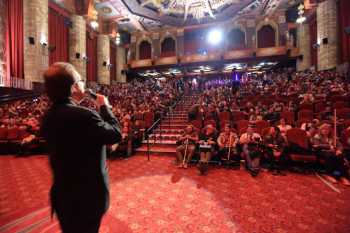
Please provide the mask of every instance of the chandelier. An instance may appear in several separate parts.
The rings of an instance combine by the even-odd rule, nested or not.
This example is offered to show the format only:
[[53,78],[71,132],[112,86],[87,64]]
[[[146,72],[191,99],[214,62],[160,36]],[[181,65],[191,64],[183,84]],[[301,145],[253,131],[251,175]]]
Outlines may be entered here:
[[195,19],[199,20],[206,17],[208,15],[213,18],[215,17],[213,12],[219,8],[229,3],[231,3],[236,0],[147,0],[141,4],[142,6],[146,5],[150,3],[159,8],[160,12],[170,14],[184,14],[184,20],[187,20],[188,16],[190,15]]

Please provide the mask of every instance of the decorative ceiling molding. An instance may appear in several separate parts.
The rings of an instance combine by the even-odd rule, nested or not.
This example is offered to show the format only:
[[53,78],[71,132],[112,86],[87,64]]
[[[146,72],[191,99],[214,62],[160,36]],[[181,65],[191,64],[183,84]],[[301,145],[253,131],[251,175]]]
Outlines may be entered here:
[[141,2],[137,0],[121,0],[129,10],[132,13],[139,16],[160,22],[165,25],[178,26],[176,27],[190,25],[201,23],[206,23],[223,21],[233,17],[242,9],[249,5],[257,0],[242,0],[238,2],[230,4],[229,6],[225,8],[220,12],[216,13],[214,19],[209,16],[205,17],[199,23],[197,19],[188,18],[185,22],[183,16],[163,14],[160,14],[158,10],[155,8],[144,6],[143,7]]

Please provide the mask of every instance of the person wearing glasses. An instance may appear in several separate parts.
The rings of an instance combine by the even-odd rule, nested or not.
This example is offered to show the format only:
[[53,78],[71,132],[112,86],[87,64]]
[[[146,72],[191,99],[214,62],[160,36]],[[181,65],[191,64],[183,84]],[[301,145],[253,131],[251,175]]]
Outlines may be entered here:
[[107,98],[102,95],[97,94],[95,102],[100,113],[78,105],[85,97],[85,91],[84,82],[72,64],[59,62],[52,65],[44,74],[46,93],[53,104],[44,116],[41,127],[41,132],[48,145],[50,165],[53,175],[53,182],[50,193],[52,211],[57,215],[61,228],[64,233],[82,232],[87,233],[97,233],[99,228],[102,217],[109,207],[109,192],[108,175],[106,167],[106,145],[118,143],[121,139],[121,132],[119,123],[111,111]]

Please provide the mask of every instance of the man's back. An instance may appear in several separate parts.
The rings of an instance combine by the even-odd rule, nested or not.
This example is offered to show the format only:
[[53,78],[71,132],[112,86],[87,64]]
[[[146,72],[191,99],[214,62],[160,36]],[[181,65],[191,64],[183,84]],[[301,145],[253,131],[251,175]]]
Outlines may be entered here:
[[108,178],[106,168],[106,153],[105,144],[112,144],[117,142],[120,138],[119,124],[114,120],[113,116],[105,106],[100,112],[104,120],[95,112],[85,108],[77,106],[69,102],[60,104],[56,104],[49,110],[44,118],[42,126],[42,132],[48,144],[50,155],[50,164],[53,171],[53,186],[51,192],[51,199],[54,210],[59,206],[66,208],[70,208],[76,205],[82,206],[81,210],[103,212],[108,208]]

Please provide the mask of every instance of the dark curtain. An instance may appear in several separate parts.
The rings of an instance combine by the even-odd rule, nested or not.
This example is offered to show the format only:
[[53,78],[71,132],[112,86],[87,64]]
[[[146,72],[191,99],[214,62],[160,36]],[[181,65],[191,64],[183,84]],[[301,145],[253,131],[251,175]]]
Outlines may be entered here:
[[8,22],[6,33],[6,43],[7,59],[8,63],[7,67],[9,67],[8,73],[11,77],[24,78],[24,52],[23,29],[23,0],[7,0],[7,24]]
[[276,38],[275,37],[275,30],[269,25],[264,25],[258,32],[258,39],[257,37],[258,43],[258,48],[264,48],[271,47],[275,47]]
[[97,80],[97,36],[95,33],[87,31],[86,43],[86,47],[88,60],[86,68],[87,70],[87,81],[92,81],[96,82]]
[[228,41],[228,49],[230,50],[239,49],[243,49],[246,47],[245,42],[245,33],[243,32],[239,29],[232,29],[229,34],[227,39]]
[[69,59],[69,50],[68,43],[69,45],[68,35],[69,37],[68,19],[60,14],[55,9],[49,8],[48,25],[49,23],[49,34],[48,38],[49,42],[49,63],[50,65],[56,62],[62,62],[60,61],[67,62]]
[[340,63],[349,62],[350,62],[350,35],[346,34],[345,29],[345,28],[350,27],[350,1],[348,0],[340,0],[338,3],[339,30],[339,34],[340,54]]
[[316,66],[317,68],[317,57],[318,49],[313,45],[317,44],[317,25],[316,14],[310,19],[309,23],[310,41],[310,46],[311,46],[310,50],[311,56],[311,66]]
[[167,38],[165,38],[161,44],[161,57],[167,57],[176,56],[176,44],[174,39],[169,37]]
[[117,63],[116,59],[116,55],[117,53],[116,48],[112,43],[111,41],[110,48],[110,62],[112,66],[110,70],[110,80],[113,81],[111,80],[115,80],[117,79],[116,70]]
[[142,41],[139,46],[139,58],[140,60],[147,59],[151,59],[152,57],[152,49],[151,44],[147,41]]

